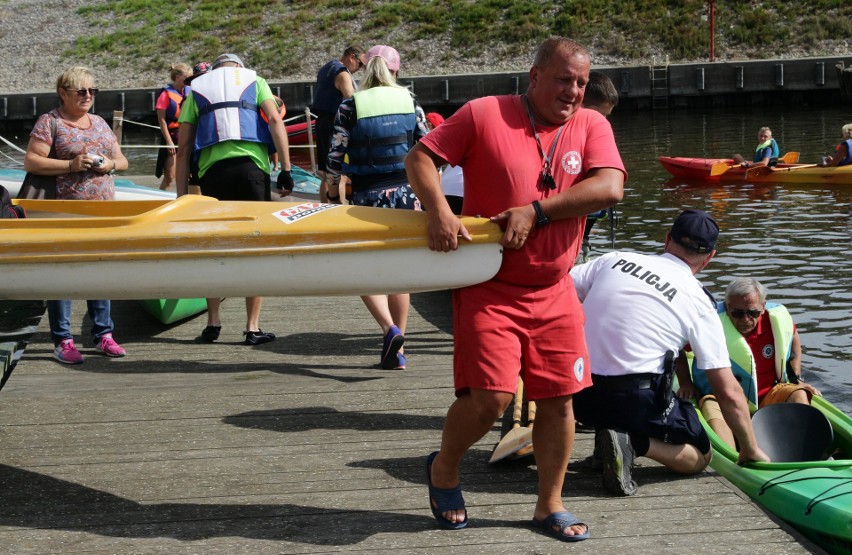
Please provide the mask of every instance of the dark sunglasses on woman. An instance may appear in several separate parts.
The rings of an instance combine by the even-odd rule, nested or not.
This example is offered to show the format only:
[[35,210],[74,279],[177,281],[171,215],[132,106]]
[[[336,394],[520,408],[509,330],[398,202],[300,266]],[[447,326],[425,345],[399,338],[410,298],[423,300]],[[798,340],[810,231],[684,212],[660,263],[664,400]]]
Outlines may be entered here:
[[75,91],[79,97],[84,97],[88,94],[94,97],[98,95],[99,89],[97,88],[82,88],[80,89],[66,88],[66,90],[71,91]]

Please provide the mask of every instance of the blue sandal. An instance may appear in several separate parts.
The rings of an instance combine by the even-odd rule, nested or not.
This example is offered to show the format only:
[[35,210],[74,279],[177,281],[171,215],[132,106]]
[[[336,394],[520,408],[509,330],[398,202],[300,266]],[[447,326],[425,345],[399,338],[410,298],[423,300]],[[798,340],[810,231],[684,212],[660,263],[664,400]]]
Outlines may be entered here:
[[[433,452],[427,457],[426,464],[426,474],[429,493],[429,504],[433,515],[441,527],[446,529],[455,530],[461,529],[467,526],[468,522],[464,499],[462,495],[460,484],[453,488],[440,488],[432,486],[431,477],[431,466],[438,452]],[[442,513],[452,510],[465,510],[465,519],[460,522],[453,522],[443,517]],[[437,507],[432,504],[433,499]]]
[[[589,529],[587,525],[570,512],[566,511],[552,513],[543,520],[532,519],[533,525],[542,530],[545,534],[561,541],[570,542],[575,542],[584,540],[589,538]],[[563,533],[566,529],[579,524],[585,526],[586,530],[584,534],[576,534],[572,536]]]

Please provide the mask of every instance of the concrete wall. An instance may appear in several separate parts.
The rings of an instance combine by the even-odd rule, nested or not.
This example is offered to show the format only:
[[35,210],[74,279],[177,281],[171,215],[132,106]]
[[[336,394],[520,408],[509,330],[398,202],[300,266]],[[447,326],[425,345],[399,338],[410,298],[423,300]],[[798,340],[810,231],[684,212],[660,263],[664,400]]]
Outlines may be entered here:
[[[795,105],[805,102],[839,102],[841,98],[838,65],[852,66],[852,55],[844,57],[809,58],[805,59],[677,64],[667,66],[667,87],[655,95],[665,97],[665,107],[672,108],[693,106],[766,103]],[[519,93],[527,90],[528,72],[501,73],[413,77],[402,77],[400,82],[410,87],[426,110],[450,112],[468,100],[486,95]],[[125,118],[154,123],[154,102],[159,91],[155,89],[125,89],[121,90],[102,90],[95,102],[94,112],[109,119],[115,110],[125,111]],[[594,68],[611,77],[619,93],[621,107],[640,109],[653,108],[655,97],[652,87],[652,67],[648,66]],[[56,106],[56,94],[51,93],[29,93],[0,96],[0,126],[30,126],[37,116]],[[289,116],[302,112],[312,101],[314,82],[270,82],[273,91],[286,101]]]

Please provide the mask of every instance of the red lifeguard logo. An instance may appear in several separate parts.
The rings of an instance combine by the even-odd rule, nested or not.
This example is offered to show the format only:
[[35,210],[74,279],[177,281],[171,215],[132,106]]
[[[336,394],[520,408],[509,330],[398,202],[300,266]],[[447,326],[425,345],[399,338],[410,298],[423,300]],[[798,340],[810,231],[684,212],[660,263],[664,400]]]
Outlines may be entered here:
[[274,216],[286,224],[291,224],[305,218],[327,210],[340,207],[341,205],[318,203],[304,203],[298,205],[280,210],[273,213]]
[[564,155],[561,160],[561,164],[565,172],[572,175],[576,175],[579,174],[582,168],[582,159],[580,155],[577,151],[570,151]]

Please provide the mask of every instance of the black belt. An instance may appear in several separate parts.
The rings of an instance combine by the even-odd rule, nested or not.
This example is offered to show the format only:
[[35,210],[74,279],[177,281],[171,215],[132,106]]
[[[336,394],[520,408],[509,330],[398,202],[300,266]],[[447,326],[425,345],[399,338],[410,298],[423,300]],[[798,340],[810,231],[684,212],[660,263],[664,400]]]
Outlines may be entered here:
[[597,375],[593,374],[592,378],[593,386],[608,390],[624,391],[650,389],[654,386],[653,374],[646,374],[611,376]]

